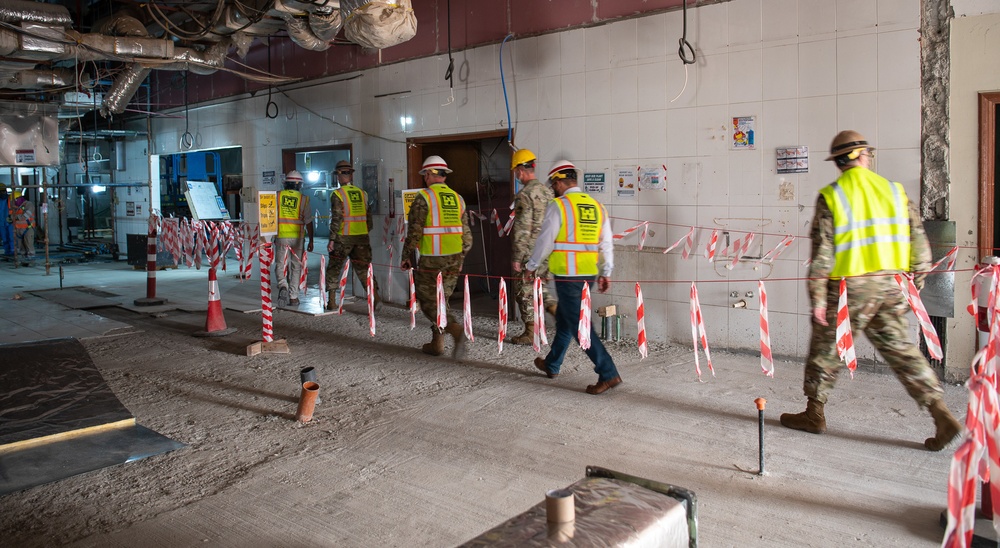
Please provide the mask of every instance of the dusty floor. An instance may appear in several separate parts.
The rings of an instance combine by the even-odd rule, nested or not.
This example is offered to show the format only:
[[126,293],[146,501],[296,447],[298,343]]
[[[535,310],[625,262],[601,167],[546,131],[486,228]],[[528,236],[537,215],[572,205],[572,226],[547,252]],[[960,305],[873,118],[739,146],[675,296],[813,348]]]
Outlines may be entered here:
[[[827,409],[829,433],[819,436],[784,429],[777,423],[779,413],[803,409],[801,364],[778,361],[776,378],[761,376],[758,357],[714,351],[715,378],[702,363],[704,382],[696,380],[691,348],[656,346],[643,362],[630,342],[610,346],[626,383],[599,397],[582,392],[596,378],[581,350],[572,347],[561,377],[551,381],[533,370],[531,348],[507,345],[497,357],[494,318],[476,318],[477,337],[465,362],[426,357],[418,351],[430,332],[425,319],[411,332],[406,312],[386,305],[379,315],[377,338],[370,338],[362,305],[353,304],[340,316],[315,317],[277,311],[276,336],[287,338],[292,354],[245,357],[245,346],[260,338],[260,315],[226,312],[227,323],[240,331],[222,339],[199,339],[189,335],[204,326],[204,315],[175,311],[158,318],[113,307],[92,312],[136,326],[141,332],[84,341],[112,389],[141,424],[188,445],[184,449],[0,497],[0,544],[7,546],[454,546],[539,503],[546,490],[578,481],[590,463],[688,488],[698,495],[700,546],[939,546],[950,452],[931,453],[920,444],[934,430],[929,415],[919,410],[893,377],[867,371],[843,376]],[[322,399],[312,423],[295,422],[300,367],[317,368]],[[757,476],[757,397],[766,397],[766,476]],[[947,386],[947,402],[956,415],[964,416],[966,393],[962,386]]]

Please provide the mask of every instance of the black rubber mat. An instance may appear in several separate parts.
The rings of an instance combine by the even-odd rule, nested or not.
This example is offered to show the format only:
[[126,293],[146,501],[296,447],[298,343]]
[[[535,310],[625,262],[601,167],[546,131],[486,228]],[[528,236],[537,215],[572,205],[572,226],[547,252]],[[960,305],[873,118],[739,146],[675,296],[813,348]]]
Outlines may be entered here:
[[82,344],[75,339],[58,339],[21,344],[0,345],[0,437],[0,495],[59,480],[71,476],[177,449],[183,445],[135,423],[134,418],[112,392]]

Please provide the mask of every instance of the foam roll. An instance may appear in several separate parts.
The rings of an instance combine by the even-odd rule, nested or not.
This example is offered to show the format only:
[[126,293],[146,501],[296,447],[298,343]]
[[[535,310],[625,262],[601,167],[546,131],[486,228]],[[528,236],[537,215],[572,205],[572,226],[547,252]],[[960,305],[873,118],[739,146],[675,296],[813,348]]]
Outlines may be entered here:
[[552,523],[566,523],[575,521],[575,500],[573,492],[567,489],[550,490],[546,494],[546,514],[547,522]]

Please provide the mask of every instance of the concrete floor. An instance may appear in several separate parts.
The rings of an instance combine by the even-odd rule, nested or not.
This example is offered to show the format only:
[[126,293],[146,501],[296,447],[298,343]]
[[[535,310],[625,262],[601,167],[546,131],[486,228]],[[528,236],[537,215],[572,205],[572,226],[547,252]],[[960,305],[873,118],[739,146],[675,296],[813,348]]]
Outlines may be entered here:
[[[952,448],[936,454],[923,449],[920,442],[933,431],[930,417],[914,405],[894,377],[861,370],[853,380],[843,376],[828,407],[829,433],[820,437],[781,428],[776,416],[803,408],[800,363],[779,362],[775,379],[760,376],[759,357],[713,351],[717,375],[696,380],[690,347],[654,345],[649,358],[640,361],[632,343],[608,345],[627,382],[597,398],[581,392],[595,378],[581,351],[572,348],[563,375],[551,381],[533,372],[531,348],[508,346],[497,356],[494,318],[476,317],[476,339],[465,362],[423,356],[418,349],[428,333],[425,319],[411,332],[406,312],[388,305],[379,314],[379,335],[370,338],[362,305],[348,303],[344,317],[276,312],[277,336],[287,336],[292,354],[248,357],[240,352],[260,335],[259,282],[236,280],[231,271],[219,279],[228,322],[239,330],[235,336],[214,340],[192,338],[189,333],[205,323],[207,271],[183,268],[158,273],[157,295],[169,299],[163,307],[134,307],[132,300],[145,296],[145,273],[118,262],[65,266],[61,289],[57,267],[46,277],[42,266],[15,269],[0,263],[0,342],[79,336],[121,400],[141,423],[190,447],[0,498],[0,536],[19,546],[451,546],[469,539],[541,501],[546,490],[574,483],[591,463],[684,487],[698,494],[701,546],[939,546]],[[294,422],[298,368],[315,364],[326,384],[314,421],[305,425]],[[752,400],[766,396],[767,475],[757,475],[757,413]],[[955,414],[964,416],[966,393],[962,386],[946,386],[946,400]]]

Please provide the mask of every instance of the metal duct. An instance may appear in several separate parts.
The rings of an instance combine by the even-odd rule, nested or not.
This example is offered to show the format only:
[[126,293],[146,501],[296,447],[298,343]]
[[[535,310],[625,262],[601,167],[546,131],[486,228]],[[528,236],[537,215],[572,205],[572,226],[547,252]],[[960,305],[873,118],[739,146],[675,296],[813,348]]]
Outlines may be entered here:
[[174,41],[155,38],[135,37],[119,37],[96,34],[81,34],[74,31],[66,31],[66,37],[77,43],[67,46],[64,54],[52,58],[56,60],[67,60],[71,59],[79,61],[106,60],[120,60],[134,57],[168,59],[174,57]]
[[70,27],[74,24],[67,7],[59,5],[33,1],[17,0],[4,0],[0,6],[0,21],[11,23],[29,22],[56,25],[63,27]]
[[329,42],[318,37],[314,34],[309,25],[308,19],[301,17],[297,17],[291,14],[283,13],[282,16],[286,23],[287,31],[290,37],[294,43],[305,49],[316,51],[324,51],[330,47]]
[[311,12],[308,17],[309,27],[317,38],[330,43],[336,36],[342,28],[342,17],[339,8],[328,14],[323,14],[319,12]]
[[117,36],[128,36],[149,37],[148,32],[142,22],[135,18],[127,15],[116,15],[97,22],[91,30],[96,33]]
[[101,107],[100,112],[103,117],[107,117],[109,113],[119,114],[123,113],[128,102],[134,95],[143,82],[148,76],[152,69],[143,67],[138,64],[132,64],[117,78],[105,97]]
[[189,70],[194,73],[204,75],[211,74],[223,67],[231,41],[227,39],[210,47],[202,52],[188,48],[177,48],[170,61],[152,60],[143,60],[143,65],[162,70],[173,70],[180,71]]
[[34,89],[50,87],[68,87],[76,85],[76,72],[70,69],[53,69],[49,70],[24,70],[3,75],[0,79],[0,88],[7,89]]

